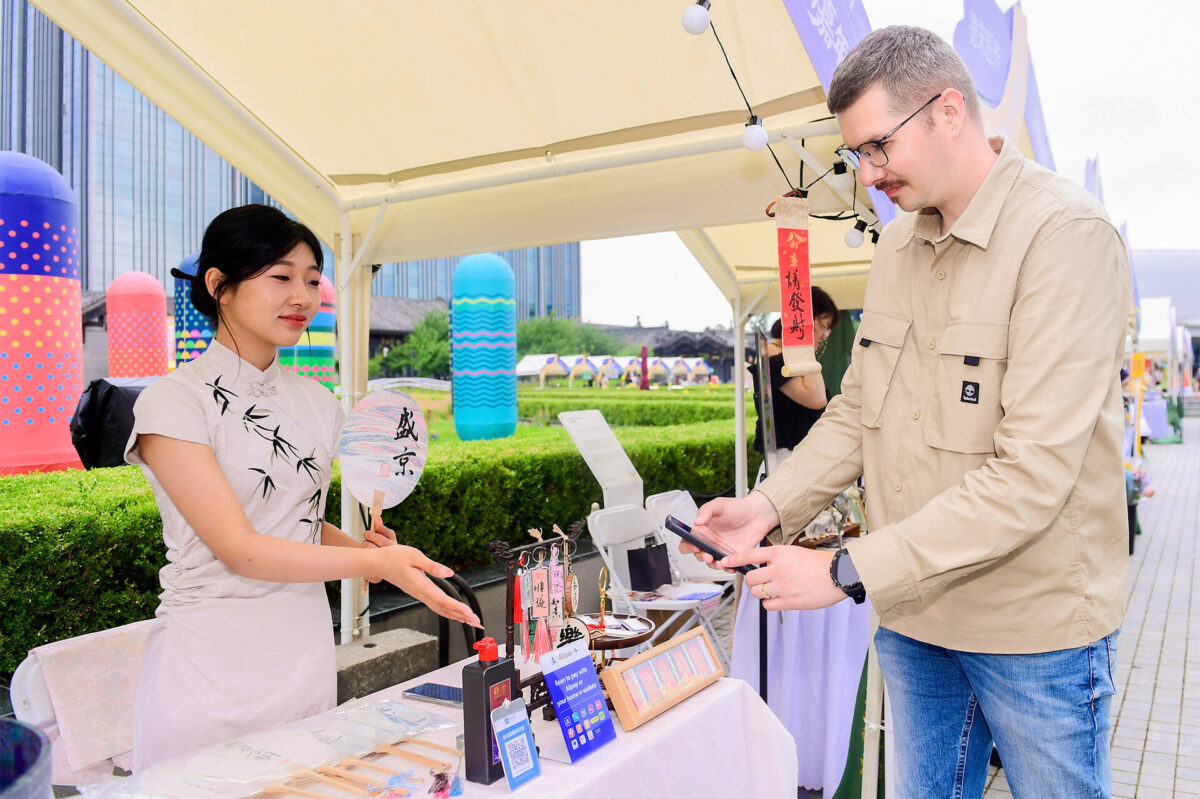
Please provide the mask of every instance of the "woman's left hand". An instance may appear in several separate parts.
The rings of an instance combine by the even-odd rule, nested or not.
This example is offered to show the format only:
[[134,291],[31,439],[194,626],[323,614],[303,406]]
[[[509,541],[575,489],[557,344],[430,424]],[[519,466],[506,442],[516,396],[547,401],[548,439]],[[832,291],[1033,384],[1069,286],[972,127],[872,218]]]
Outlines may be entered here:
[[[375,521],[374,529],[364,531],[364,539],[361,543],[361,548],[376,548],[397,545],[398,541],[395,532],[384,525],[381,518],[376,518]],[[372,583],[379,583],[378,579],[368,580]]]
[[814,550],[793,546],[773,546],[758,548],[730,555],[715,565],[728,568],[754,563],[761,566],[745,575],[744,585],[753,597],[763,600],[764,609],[770,611],[818,609],[830,606],[849,597],[831,581],[830,566],[834,554],[833,550]]

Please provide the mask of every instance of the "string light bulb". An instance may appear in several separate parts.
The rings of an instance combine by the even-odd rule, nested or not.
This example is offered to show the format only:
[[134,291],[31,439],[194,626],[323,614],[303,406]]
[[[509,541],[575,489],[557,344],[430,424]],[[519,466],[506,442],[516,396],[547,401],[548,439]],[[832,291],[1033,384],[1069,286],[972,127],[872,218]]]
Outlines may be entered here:
[[880,237],[880,233],[876,228],[871,228],[870,235],[872,246],[878,243]]
[[831,187],[838,191],[845,192],[850,190],[853,185],[853,176],[849,171],[845,162],[839,157],[833,164],[832,171],[829,181]]
[[698,0],[693,4],[688,6],[683,13],[681,22],[685,30],[692,35],[702,35],[710,26],[710,0]]
[[858,248],[864,243],[867,224],[862,218],[857,220],[852,228],[846,232],[844,239],[846,245],[851,248]]
[[752,114],[748,119],[742,134],[741,138],[743,146],[748,150],[754,152],[760,151],[766,146],[768,139],[768,134],[762,126],[762,117]]

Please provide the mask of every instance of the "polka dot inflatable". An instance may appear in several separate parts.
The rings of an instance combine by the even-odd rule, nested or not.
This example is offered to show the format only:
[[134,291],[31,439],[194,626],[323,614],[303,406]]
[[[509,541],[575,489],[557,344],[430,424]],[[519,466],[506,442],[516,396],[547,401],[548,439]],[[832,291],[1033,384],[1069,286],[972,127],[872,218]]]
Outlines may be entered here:
[[[195,308],[190,299],[191,280],[175,276],[174,283],[174,309],[175,313],[174,362],[176,366],[193,360],[205,351],[211,342],[213,335],[209,320]],[[195,276],[198,266],[198,252],[185,258],[175,272],[181,272],[191,276]]]
[[0,152],[0,475],[83,468],[71,442],[70,423],[82,389],[82,342],[79,264],[78,211],[74,193],[64,178],[45,163],[21,153]]
[[160,376],[167,373],[167,341],[165,292],[158,279],[147,273],[131,270],[112,280],[106,293],[106,308],[109,360],[109,375],[115,377],[137,377]]
[[330,280],[322,275],[320,282],[321,309],[295,347],[284,347],[279,350],[280,366],[315,380],[331,390],[338,385],[339,377],[336,367],[336,291]]

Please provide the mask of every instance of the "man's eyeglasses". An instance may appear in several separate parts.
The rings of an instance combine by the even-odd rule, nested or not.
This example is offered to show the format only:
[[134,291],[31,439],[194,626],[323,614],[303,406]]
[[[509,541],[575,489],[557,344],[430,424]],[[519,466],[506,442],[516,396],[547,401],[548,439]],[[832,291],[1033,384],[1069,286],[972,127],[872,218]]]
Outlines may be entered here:
[[944,92],[940,92],[928,100],[919,108],[888,132],[878,139],[866,142],[856,148],[851,148],[844,145],[834,151],[850,164],[854,169],[858,170],[864,161],[877,168],[884,167],[888,162],[888,157],[884,145],[901,128],[932,103],[941,97]]

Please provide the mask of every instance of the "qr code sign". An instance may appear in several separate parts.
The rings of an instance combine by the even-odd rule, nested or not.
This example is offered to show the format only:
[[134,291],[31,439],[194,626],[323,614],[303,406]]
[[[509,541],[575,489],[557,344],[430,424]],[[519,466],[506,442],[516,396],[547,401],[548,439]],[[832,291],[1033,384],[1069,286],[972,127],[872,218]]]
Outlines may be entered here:
[[512,777],[517,778],[533,768],[533,763],[525,736],[520,736],[506,741],[505,746],[507,758],[512,768]]

